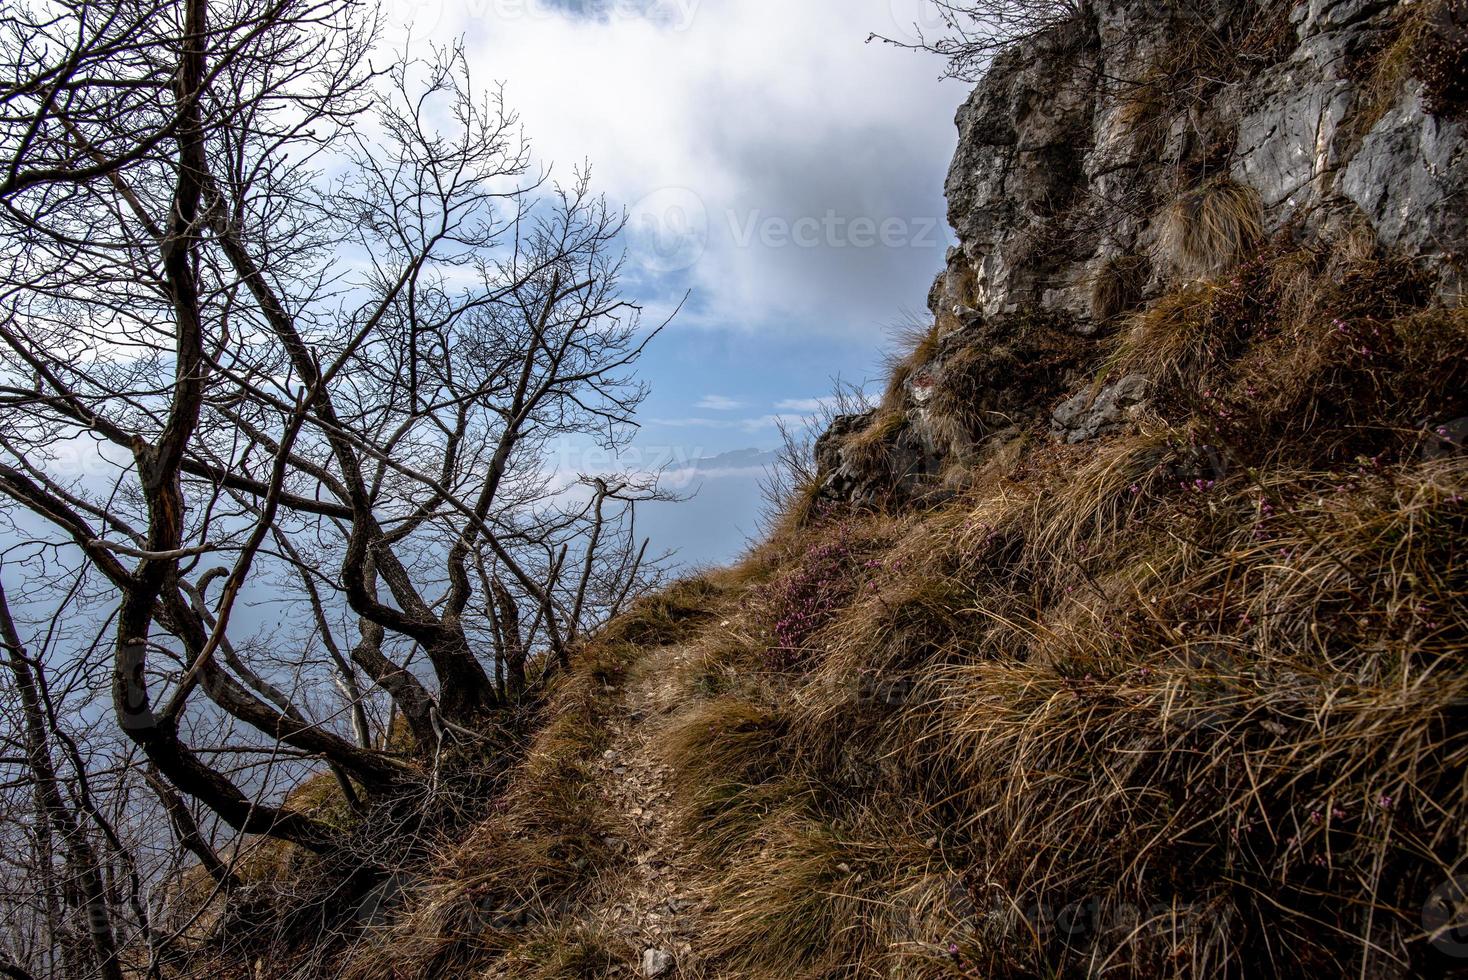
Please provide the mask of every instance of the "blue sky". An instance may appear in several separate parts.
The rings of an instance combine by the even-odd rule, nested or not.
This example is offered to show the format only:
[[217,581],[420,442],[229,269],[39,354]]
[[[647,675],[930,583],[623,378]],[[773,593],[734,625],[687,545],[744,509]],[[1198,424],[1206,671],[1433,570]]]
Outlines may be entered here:
[[[584,162],[591,164],[594,186],[629,214],[626,294],[645,303],[649,322],[660,320],[687,294],[683,310],[642,361],[641,374],[652,386],[634,449],[638,460],[670,458],[680,465],[738,450],[776,447],[775,417],[797,418],[832,390],[834,378],[857,384],[877,378],[886,335],[923,303],[951,240],[941,186],[956,139],[952,118],[967,89],[940,79],[941,61],[865,40],[872,32],[903,39],[929,11],[917,0],[401,0],[389,15],[420,39],[464,36],[478,85],[502,82],[541,160],[563,175]],[[759,502],[754,477],[715,461],[709,468],[723,474],[696,481],[703,491],[675,519],[651,521],[657,546],[679,550],[693,563],[728,560],[754,528]]]

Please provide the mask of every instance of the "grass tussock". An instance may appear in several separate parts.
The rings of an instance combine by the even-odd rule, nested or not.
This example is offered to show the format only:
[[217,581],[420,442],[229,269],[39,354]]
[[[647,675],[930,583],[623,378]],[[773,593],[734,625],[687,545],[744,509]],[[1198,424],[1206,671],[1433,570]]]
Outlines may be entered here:
[[509,939],[497,950],[501,976],[514,977],[518,980],[598,980],[615,975],[633,955],[633,951],[624,939],[605,935],[586,927],[562,927],[529,932]]
[[1144,291],[1152,271],[1151,261],[1144,255],[1124,254],[1109,258],[1096,273],[1090,282],[1090,303],[1092,322],[1104,326],[1114,323],[1118,318],[1136,309],[1142,302]]
[[695,577],[678,582],[658,593],[638,600],[629,611],[610,624],[597,638],[597,643],[604,647],[620,644],[643,646],[667,645],[678,641],[690,628],[709,618],[711,606],[718,592],[717,587],[705,577]]
[[906,424],[906,415],[900,408],[880,409],[867,428],[853,434],[842,446],[843,455],[858,471],[870,473],[886,473],[891,470],[894,457],[893,440]]
[[940,348],[941,336],[939,324],[916,323],[900,331],[896,339],[894,354],[888,358],[888,379],[880,405],[884,416],[899,407],[902,403],[908,386],[915,376],[931,363]]
[[794,980],[854,976],[944,976],[931,966],[932,955],[920,942],[933,895],[941,894],[948,882],[938,854],[902,815],[869,813],[850,821],[826,822],[801,813],[784,812],[765,822],[713,891],[711,898],[723,912],[706,937],[711,959],[718,964],[719,975],[732,978],[790,977]]
[[1257,191],[1228,179],[1213,181],[1181,196],[1162,213],[1159,229],[1159,251],[1163,264],[1184,277],[1195,279],[1221,275],[1248,258],[1263,241],[1263,206]]

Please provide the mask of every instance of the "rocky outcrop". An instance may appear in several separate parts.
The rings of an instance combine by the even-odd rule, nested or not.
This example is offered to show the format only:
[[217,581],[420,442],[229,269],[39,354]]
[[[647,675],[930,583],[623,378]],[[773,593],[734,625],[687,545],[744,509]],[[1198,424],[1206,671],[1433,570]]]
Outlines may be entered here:
[[865,413],[839,416],[817,442],[815,451],[821,482],[818,495],[827,501],[848,501],[863,505],[873,505],[914,495],[940,472],[942,463],[940,455],[905,418],[889,416],[885,419],[879,410],[874,409]]
[[1070,444],[1080,443],[1117,430],[1130,420],[1135,412],[1145,403],[1150,384],[1146,376],[1131,374],[1105,386],[1099,393],[1084,391],[1065,401],[1053,413],[1051,427],[1052,435]]
[[1002,56],[957,114],[960,144],[947,180],[950,220],[960,240],[935,294],[967,301],[986,316],[1033,306],[1066,310],[1086,329],[1098,328],[1091,299],[1110,259],[1131,254],[1153,259],[1152,294],[1167,286],[1170,256],[1157,253],[1159,218],[1171,199],[1223,177],[1258,192],[1267,233],[1297,223],[1304,233],[1363,219],[1386,246],[1416,256],[1454,292],[1468,238],[1468,166],[1462,113],[1426,111],[1423,82],[1401,72],[1393,60],[1411,60],[1412,32],[1466,33],[1454,1],[1425,26],[1414,23],[1431,4],[1368,0],[1312,0],[1294,5],[1276,0],[1195,0],[1174,4],[1114,0],[1094,3],[1072,25]]
[[[996,324],[1039,316],[1065,320],[1075,336],[1105,338],[1141,306],[1197,276],[1213,275],[1268,239],[1366,236],[1417,265],[1442,304],[1460,305],[1468,246],[1468,113],[1464,113],[1464,52],[1468,50],[1468,0],[1184,0],[1091,0],[1072,21],[1001,55],[956,115],[960,141],[946,183],[950,221],[959,239],[929,296],[935,336],[927,362],[913,365],[909,378],[940,380],[964,348],[1002,349],[1009,340]],[[923,389],[907,381],[898,404],[886,404],[882,416],[840,419],[822,448],[828,496],[871,499],[886,479],[842,454],[843,443],[879,420],[889,427],[883,438],[909,456],[907,473],[935,473],[947,456],[992,436],[995,393],[971,390],[975,411],[957,413],[984,423],[965,435],[952,431],[951,419],[934,420]],[[1114,378],[1097,392],[1081,371],[1068,391],[1024,384],[1025,405],[1006,395],[1005,411],[1016,423],[1042,416],[1053,438],[1073,444],[1114,432],[1145,407],[1147,377]],[[1178,219],[1207,225],[1198,215],[1219,202],[1235,211],[1224,255],[1176,233]],[[905,427],[891,427],[892,411],[904,414]]]

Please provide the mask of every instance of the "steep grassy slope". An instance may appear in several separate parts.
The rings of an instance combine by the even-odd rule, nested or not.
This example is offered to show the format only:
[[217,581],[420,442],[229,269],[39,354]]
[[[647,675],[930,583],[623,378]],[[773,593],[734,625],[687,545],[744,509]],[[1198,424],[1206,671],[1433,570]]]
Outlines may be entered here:
[[675,865],[697,938],[669,975],[692,977],[1462,976],[1461,904],[1468,826],[1468,563],[1468,460],[1453,429],[1422,428],[1420,419],[1468,414],[1468,311],[1430,308],[1411,271],[1367,247],[1337,242],[1304,248],[1275,244],[1224,278],[1183,286],[1135,314],[1111,342],[1073,341],[1096,381],[1143,366],[1159,385],[1150,407],[1109,438],[1068,447],[1034,426],[988,445],[915,499],[885,508],[822,502],[810,487],[774,535],[738,568],[682,584],[616,627],[565,690],[501,814],[447,854],[392,931],[357,959],[357,976],[601,977],[635,969],[652,936],[616,933],[619,854],[607,848],[618,813],[599,795],[595,764],[625,720],[627,679],[655,675],[672,687],[660,711],[631,717],[660,755],[676,804]]

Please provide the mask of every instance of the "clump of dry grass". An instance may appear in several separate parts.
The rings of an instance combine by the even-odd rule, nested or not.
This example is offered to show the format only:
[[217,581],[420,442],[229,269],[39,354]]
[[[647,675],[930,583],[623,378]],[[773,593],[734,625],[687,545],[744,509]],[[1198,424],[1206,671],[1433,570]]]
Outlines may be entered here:
[[675,583],[668,588],[637,600],[629,611],[607,626],[597,638],[597,643],[604,648],[622,644],[645,646],[665,645],[675,642],[693,626],[709,618],[717,588],[705,577],[693,577]]
[[1468,410],[1463,397],[1462,312],[1427,307],[1431,286],[1409,264],[1382,254],[1372,241],[1353,231],[1340,240],[1301,247],[1279,242],[1224,277],[1182,287],[1133,317],[1130,328],[1119,337],[1102,379],[1140,372],[1154,382],[1153,407],[1196,443],[1226,448],[1247,465],[1317,466],[1342,463],[1357,456],[1412,451],[1427,433],[1422,420],[1451,420]]
[[860,472],[875,474],[887,473],[892,469],[894,440],[907,422],[905,412],[898,408],[881,409],[866,428],[852,435],[842,446],[843,458]]
[[561,925],[503,937],[496,950],[502,975],[515,977],[519,980],[598,980],[613,975],[636,954],[624,938],[604,934],[586,927]]
[[1199,379],[1225,361],[1235,337],[1225,334],[1212,316],[1215,300],[1226,285],[1202,282],[1171,293],[1132,318],[1126,331],[1121,335],[1107,369],[1108,376],[1118,377],[1132,373],[1143,374],[1159,386],[1192,389]]
[[1197,279],[1221,275],[1253,254],[1264,241],[1263,208],[1258,191],[1227,179],[1213,181],[1181,196],[1161,215],[1159,230],[1159,254],[1164,264],[1186,277]]
[[895,410],[903,403],[908,383],[913,376],[930,364],[938,351],[941,340],[939,324],[918,321],[908,325],[898,331],[894,346],[895,353],[888,357],[888,379],[880,404],[883,416]]
[[1142,301],[1144,291],[1151,274],[1151,262],[1145,255],[1123,254],[1108,259],[1091,280],[1090,303],[1092,321],[1099,325],[1109,325],[1121,316],[1134,310]]
[[796,980],[858,976],[940,977],[953,975],[938,953],[945,924],[940,906],[952,884],[928,828],[901,812],[863,812],[838,822],[823,820],[807,812],[785,810],[767,820],[710,892],[721,913],[705,938],[718,976],[733,978],[787,977]]
[[806,791],[799,778],[781,770],[781,756],[787,745],[787,720],[768,706],[745,697],[727,696],[694,704],[678,715],[660,746],[662,756],[672,768],[681,824],[694,850],[711,860],[726,858],[740,848],[771,812],[791,806]]

